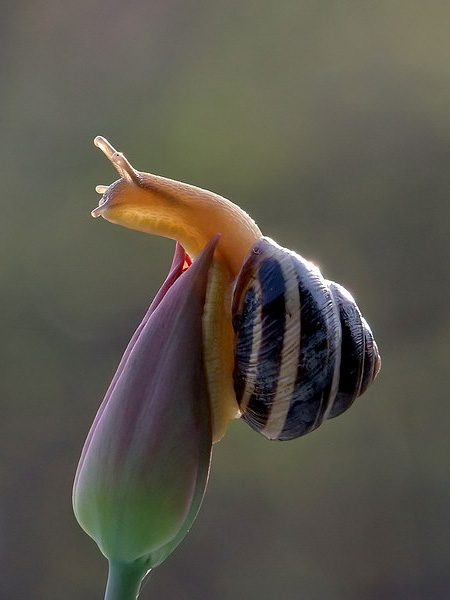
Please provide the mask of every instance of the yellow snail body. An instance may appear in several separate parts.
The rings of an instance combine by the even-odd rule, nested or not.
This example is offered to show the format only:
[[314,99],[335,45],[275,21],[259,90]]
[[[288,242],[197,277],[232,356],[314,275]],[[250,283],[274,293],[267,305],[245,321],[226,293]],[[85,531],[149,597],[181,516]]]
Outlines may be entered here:
[[216,442],[223,436],[231,419],[241,416],[255,429],[270,439],[292,439],[316,428],[324,419],[336,416],[345,410],[376,376],[380,366],[378,351],[367,323],[362,318],[354,301],[344,288],[323,279],[318,269],[298,255],[279,246],[264,236],[250,216],[230,201],[207,190],[147,173],[136,171],[122,154],[118,152],[102,137],[97,137],[94,142],[114,164],[122,178],[108,186],[98,186],[96,190],[104,196],[92,214],[133,229],[176,239],[194,259],[217,233],[221,235],[213,260],[203,318],[204,361],[213,417],[213,438]]

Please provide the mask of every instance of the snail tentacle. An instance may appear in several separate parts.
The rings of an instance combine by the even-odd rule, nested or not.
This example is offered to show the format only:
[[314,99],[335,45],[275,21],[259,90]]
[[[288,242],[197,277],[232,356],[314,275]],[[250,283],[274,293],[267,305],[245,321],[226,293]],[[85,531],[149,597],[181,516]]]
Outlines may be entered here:
[[119,152],[112,146],[108,140],[101,136],[97,136],[94,140],[94,145],[100,149],[104,153],[114,166],[121,176],[121,177],[130,182],[133,182],[140,185],[139,174],[132,166],[123,153]]

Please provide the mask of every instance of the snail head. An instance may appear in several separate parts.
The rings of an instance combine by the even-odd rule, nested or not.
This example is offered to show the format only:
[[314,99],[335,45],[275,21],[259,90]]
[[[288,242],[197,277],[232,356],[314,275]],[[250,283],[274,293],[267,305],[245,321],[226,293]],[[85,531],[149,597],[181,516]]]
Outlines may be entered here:
[[142,174],[134,168],[122,152],[118,152],[103,136],[97,136],[94,140],[94,145],[100,149],[110,161],[119,173],[120,179],[109,185],[99,185],[95,188],[98,193],[103,195],[98,206],[91,213],[94,218],[101,216],[110,221],[121,223],[120,217],[125,207],[138,203],[143,187]]
[[104,137],[96,136],[94,143],[112,163],[120,175],[120,179],[108,186],[98,185],[95,190],[102,195],[99,204],[91,213],[95,218],[101,216],[110,222],[140,231],[174,239],[181,243],[189,255],[196,257],[210,240],[219,232],[222,236],[218,248],[217,256],[221,257],[232,278],[236,276],[250,247],[262,234],[252,219],[238,206],[226,199],[205,189],[152,174],[136,170],[122,153],[117,151]]

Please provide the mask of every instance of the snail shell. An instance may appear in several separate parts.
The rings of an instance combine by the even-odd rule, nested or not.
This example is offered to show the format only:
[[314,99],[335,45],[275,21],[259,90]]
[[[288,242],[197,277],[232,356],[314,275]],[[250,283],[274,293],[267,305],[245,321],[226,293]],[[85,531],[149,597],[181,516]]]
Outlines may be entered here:
[[350,294],[339,285],[325,280],[317,268],[297,254],[281,247],[268,238],[263,238],[254,245],[241,270],[235,286],[233,302],[233,325],[236,337],[234,378],[236,395],[244,420],[254,429],[269,439],[288,440],[301,436],[318,427],[325,419],[335,417],[347,409],[376,376],[380,367],[378,351],[370,330]]

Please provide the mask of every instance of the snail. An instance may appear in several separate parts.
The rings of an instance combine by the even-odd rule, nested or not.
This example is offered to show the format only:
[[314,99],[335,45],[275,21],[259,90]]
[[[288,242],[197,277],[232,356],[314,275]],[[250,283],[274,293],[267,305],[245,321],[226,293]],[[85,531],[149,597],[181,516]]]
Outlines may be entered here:
[[348,408],[376,377],[381,365],[378,349],[370,329],[349,292],[339,285],[324,279],[317,267],[294,252],[281,247],[263,234],[250,216],[234,203],[214,193],[194,186],[135,170],[122,153],[116,151],[106,139],[99,136],[94,141],[119,172],[121,178],[108,186],[97,186],[96,191],[103,195],[92,215],[133,229],[176,239],[193,260],[216,234],[220,234],[209,278],[203,317],[203,357],[212,412],[214,442],[222,438],[231,419],[241,417],[254,429],[270,440],[287,440],[299,437],[317,428],[324,420],[338,416]]

